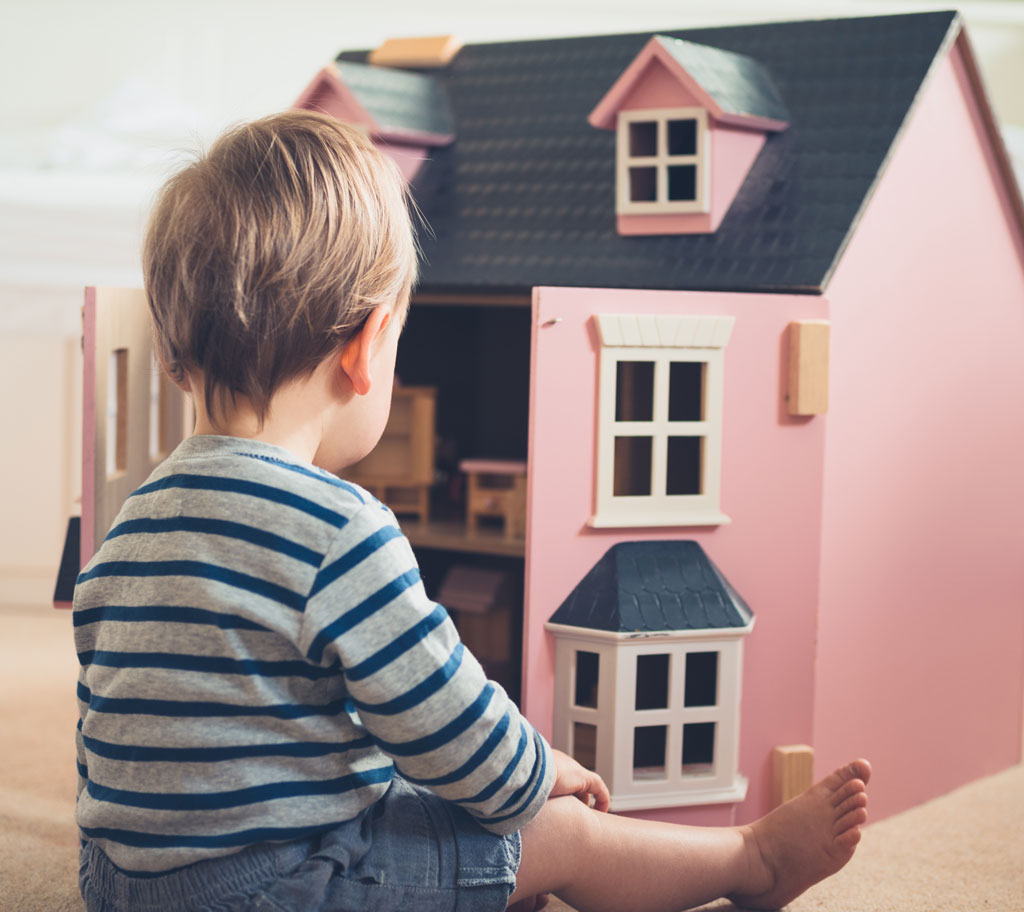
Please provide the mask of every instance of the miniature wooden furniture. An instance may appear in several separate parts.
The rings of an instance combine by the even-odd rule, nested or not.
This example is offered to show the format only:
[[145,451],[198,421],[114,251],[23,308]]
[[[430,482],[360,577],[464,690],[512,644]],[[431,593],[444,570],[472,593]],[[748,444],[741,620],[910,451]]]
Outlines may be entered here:
[[438,600],[451,613],[462,640],[482,666],[489,677],[511,692],[517,685],[516,678],[519,647],[516,632],[521,623],[521,611],[516,609],[516,602],[521,591],[507,571],[457,562],[447,571],[438,593]]
[[434,447],[436,412],[436,388],[415,386],[401,387],[395,386],[393,394],[390,416],[380,441],[369,455],[346,470],[344,477],[364,487],[388,505],[397,514],[415,515],[423,523],[429,519],[429,492],[435,476],[435,458]]
[[467,524],[470,530],[478,529],[480,518],[499,518],[503,521],[506,536],[520,538],[525,537],[526,462],[499,460],[463,460],[459,467],[467,476]]

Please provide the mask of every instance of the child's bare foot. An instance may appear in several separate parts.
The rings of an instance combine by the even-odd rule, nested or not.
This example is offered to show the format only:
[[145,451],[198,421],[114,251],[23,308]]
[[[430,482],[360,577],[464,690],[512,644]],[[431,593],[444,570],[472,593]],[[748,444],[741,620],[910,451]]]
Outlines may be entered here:
[[743,830],[751,865],[751,889],[729,897],[738,906],[755,909],[779,909],[817,882],[835,873],[849,861],[861,836],[860,826],[866,821],[866,785],[871,773],[870,763],[858,760],[837,770],[799,796],[786,803]]

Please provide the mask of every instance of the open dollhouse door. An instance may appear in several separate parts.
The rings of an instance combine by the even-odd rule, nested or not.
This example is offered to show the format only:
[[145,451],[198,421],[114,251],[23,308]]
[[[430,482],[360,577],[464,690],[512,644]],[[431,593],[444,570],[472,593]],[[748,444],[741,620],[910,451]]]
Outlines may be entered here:
[[556,745],[603,774],[612,791],[613,809],[626,810],[692,805],[729,807],[745,800],[748,782],[739,771],[739,714],[744,640],[754,627],[754,614],[705,551],[716,529],[731,522],[720,506],[725,355],[735,325],[735,297],[700,293],[569,288],[534,289],[524,630],[523,708]]
[[97,550],[125,499],[136,489],[187,434],[190,412],[185,395],[171,383],[158,367],[153,348],[151,320],[143,289],[87,287],[83,310],[83,463],[82,496],[78,554],[67,545],[54,600],[57,606],[68,606],[76,575]]
[[524,708],[533,719],[549,720],[553,659],[543,623],[611,545],[641,538],[685,538],[690,527],[711,528],[730,522],[719,506],[724,356],[735,321],[720,296],[678,292],[567,288],[535,288],[533,297],[532,364],[530,413],[528,519],[524,629]]

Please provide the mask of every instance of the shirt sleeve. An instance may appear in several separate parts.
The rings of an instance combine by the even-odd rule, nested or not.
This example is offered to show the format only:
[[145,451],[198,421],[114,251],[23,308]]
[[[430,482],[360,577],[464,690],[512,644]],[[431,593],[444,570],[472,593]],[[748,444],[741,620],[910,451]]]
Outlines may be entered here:
[[554,766],[549,745],[521,714],[500,685],[488,680],[480,665],[462,643],[445,609],[427,597],[411,547],[388,509],[372,499],[341,529],[320,567],[306,604],[301,645],[310,661],[326,666],[341,665],[352,708],[378,747],[392,759],[402,776],[462,806],[491,832],[506,833],[520,829],[542,808],[554,782]]

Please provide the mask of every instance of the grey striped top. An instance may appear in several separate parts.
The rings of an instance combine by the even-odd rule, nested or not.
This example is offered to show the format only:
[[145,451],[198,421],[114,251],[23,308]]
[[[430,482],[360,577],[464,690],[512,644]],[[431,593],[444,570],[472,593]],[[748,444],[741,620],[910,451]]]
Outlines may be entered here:
[[127,501],[99,551],[79,576],[74,599],[75,640],[81,667],[78,688],[79,828],[122,869],[137,872],[165,871],[261,842],[301,838],[357,815],[382,795],[396,771],[465,808],[494,833],[517,830],[538,812],[551,788],[554,772],[549,748],[498,685],[488,681],[476,660],[464,649],[445,610],[426,597],[412,551],[390,511],[362,489],[296,460],[277,446],[225,437],[188,438]]

